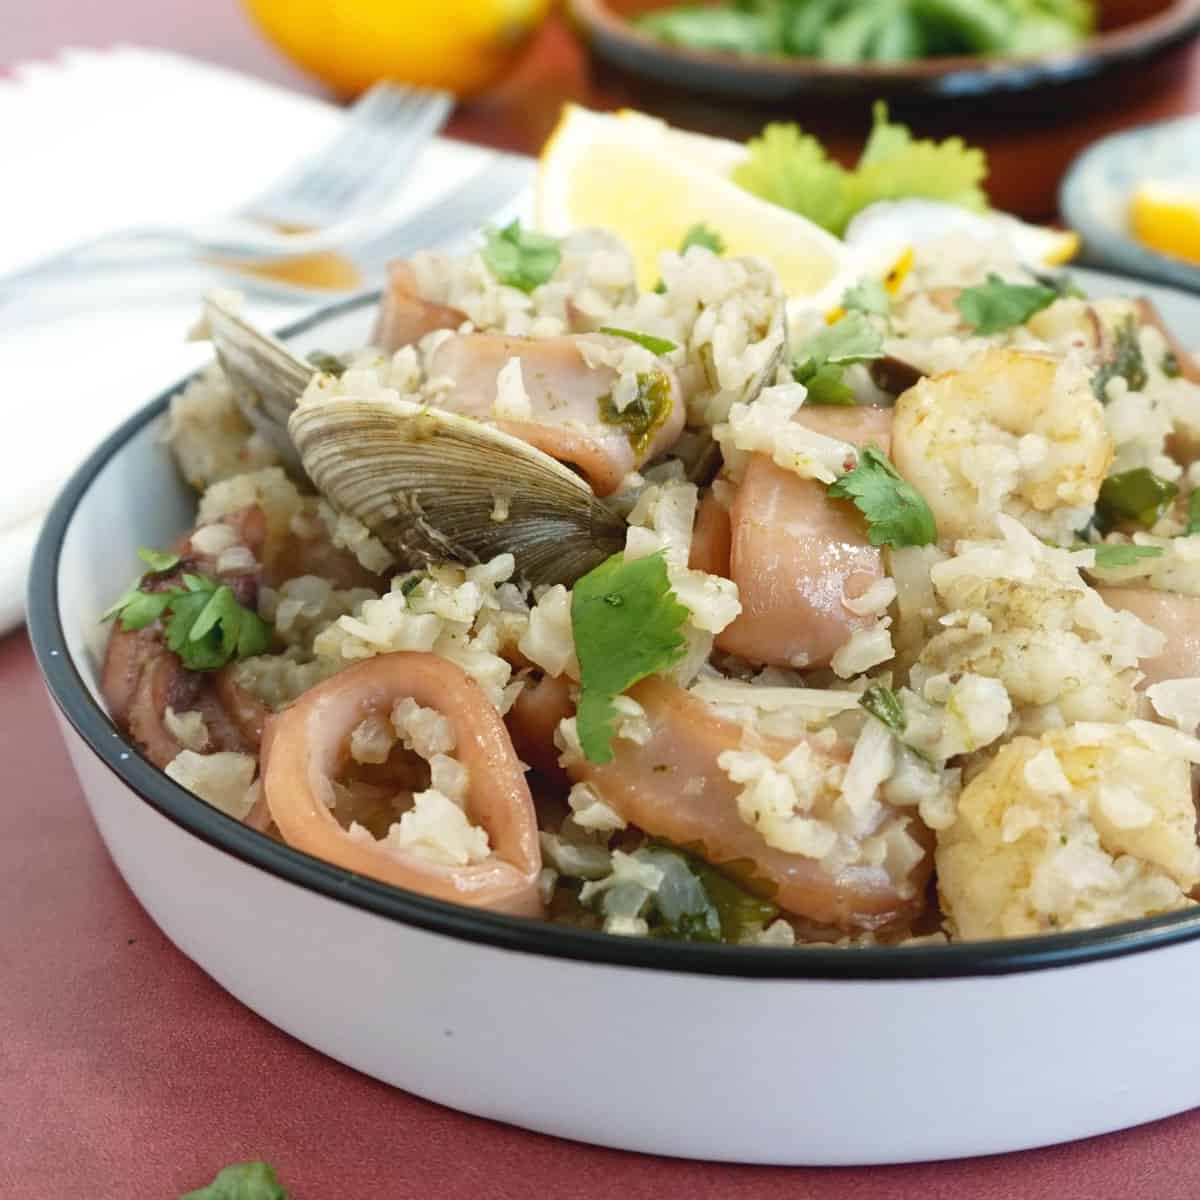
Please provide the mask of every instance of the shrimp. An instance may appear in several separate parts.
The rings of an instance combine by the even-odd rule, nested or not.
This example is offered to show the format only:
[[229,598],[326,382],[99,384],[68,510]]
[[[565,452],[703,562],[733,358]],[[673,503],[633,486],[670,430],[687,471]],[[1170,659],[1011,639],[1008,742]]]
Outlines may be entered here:
[[1046,733],[1039,739],[1017,737],[1004,746],[960,794],[956,823],[939,835],[936,862],[940,900],[952,929],[959,938],[1005,937],[1092,926],[1186,907],[1185,893],[1200,881],[1200,858],[1188,760],[1153,749],[1122,724],[1078,726]]
[[[712,865],[736,871],[739,864],[754,863],[754,878],[746,884],[769,895],[781,908],[818,924],[849,931],[904,926],[923,908],[931,864],[928,852],[900,868],[862,862],[835,867],[822,860],[775,848],[739,812],[739,787],[717,763],[723,753],[745,748],[743,726],[719,718],[705,702],[661,678],[651,677],[628,693],[643,707],[650,736],[642,743],[620,738],[613,742],[614,758],[609,764],[595,764],[573,754],[564,760],[573,781],[590,783],[622,818],[652,836],[697,849]],[[922,825],[881,804],[871,833],[908,831],[924,847],[928,834]],[[765,737],[758,748],[777,761],[795,748],[793,743]],[[842,764],[849,759],[849,746],[842,742],[816,752],[824,763]]]
[[1113,456],[1113,444],[1105,424],[1104,412],[1081,365],[1030,352],[991,348],[974,357],[962,370],[924,379],[897,399],[893,432],[893,459],[901,474],[921,493],[933,511],[942,541],[992,535],[997,511],[1016,516],[1039,536],[1064,542],[1088,520]]
[[[731,545],[727,574],[738,586],[743,613],[716,638],[719,648],[754,662],[783,667],[812,667],[826,664],[856,631],[872,627],[876,617],[852,612],[843,601],[857,599],[885,575],[880,550],[869,543],[862,517],[849,502],[829,499],[824,485],[780,468],[765,453],[752,455],[730,511]],[[795,419],[822,434],[853,442],[876,442],[887,446],[892,414],[886,409],[862,407],[854,409],[802,408]],[[719,517],[708,511],[703,547],[716,555],[722,543]]]
[[[292,705],[269,720],[262,750],[263,782],[271,816],[287,844],[358,873],[434,897],[516,915],[539,916],[543,910],[536,885],[541,866],[535,810],[522,768],[501,718],[480,687],[455,664],[432,653],[395,652],[357,663],[303,693]],[[492,852],[481,862],[459,866],[439,863],[410,850],[383,846],[369,838],[357,837],[345,831],[331,813],[336,777],[349,766],[351,733],[371,714],[387,716],[395,703],[408,698],[443,713],[456,735],[456,753],[469,778],[465,799],[465,815],[487,832]]]

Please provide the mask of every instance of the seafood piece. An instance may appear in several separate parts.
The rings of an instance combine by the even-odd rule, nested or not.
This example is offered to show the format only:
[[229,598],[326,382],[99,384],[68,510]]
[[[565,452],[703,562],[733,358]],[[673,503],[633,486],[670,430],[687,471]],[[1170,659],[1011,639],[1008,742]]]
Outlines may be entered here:
[[[717,638],[717,647],[753,662],[784,667],[804,668],[825,665],[855,632],[872,627],[878,614],[854,613],[843,601],[857,599],[885,576],[881,551],[869,543],[862,517],[850,502],[828,498],[824,485],[778,467],[766,454],[754,454],[750,461],[731,508],[731,550],[727,574],[737,585],[743,612]],[[892,410],[878,408],[805,408],[794,418],[819,433],[857,443],[875,442],[887,449]]]
[[1187,907],[1185,892],[1200,882],[1200,853],[1196,845],[1196,818],[1188,760],[1152,749],[1123,725],[1087,724],[1044,733],[1039,740],[1020,736],[1007,743],[960,794],[956,824],[940,834],[936,858],[940,901],[956,937],[968,939],[1015,936],[1083,928]]
[[387,284],[383,292],[370,344],[391,353],[405,346],[417,343],[427,334],[442,329],[458,329],[467,319],[466,314],[455,308],[431,302],[420,295],[418,282],[412,265],[404,261],[395,261],[389,264]]
[[1142,687],[1169,679],[1200,677],[1200,597],[1139,587],[1117,587],[1101,586],[1096,589],[1104,601],[1112,608],[1133,613],[1148,625],[1162,633],[1166,639],[1164,651],[1154,657],[1142,659],[1138,665],[1145,676]]
[[515,749],[522,761],[552,778],[565,778],[558,760],[559,753],[554,744],[554,734],[560,721],[571,716],[576,709],[570,694],[570,680],[564,676],[541,675],[541,678],[527,679],[505,719]]
[[[521,916],[541,916],[542,908],[537,886],[541,863],[535,812],[523,771],[501,718],[480,687],[455,664],[432,653],[397,652],[355,664],[309,690],[269,722],[262,754],[264,787],[271,815],[287,844],[361,874],[437,898]],[[416,851],[346,832],[331,813],[336,778],[350,766],[350,736],[371,714],[386,719],[396,703],[408,699],[442,714],[455,732],[455,756],[469,775],[464,804],[467,820],[487,831],[491,852],[482,862],[446,865]]]
[[302,476],[303,471],[287,430],[288,419],[298,400],[317,371],[312,365],[298,358],[277,339],[259,330],[243,318],[219,295],[210,294],[204,298],[204,319],[221,367],[229,381],[239,408],[249,424],[276,452],[290,474]]
[[[565,761],[572,780],[591,783],[610,807],[637,828],[685,847],[739,877],[744,886],[768,896],[783,909],[820,925],[849,932],[907,925],[923,908],[933,858],[927,851],[899,877],[893,877],[886,862],[874,866],[863,862],[833,868],[822,860],[773,848],[738,812],[739,787],[717,764],[722,753],[745,749],[745,732],[740,724],[719,719],[705,702],[659,677],[645,680],[628,694],[644,708],[649,737],[641,743],[619,738],[613,742],[614,759],[601,766],[573,756]],[[892,828],[910,833],[926,844],[928,836],[922,825],[881,804],[873,834]],[[792,743],[764,738],[758,748],[778,760],[794,748]],[[849,748],[843,741],[824,754],[844,762],[849,758]],[[753,863],[752,879],[741,878],[743,868]]]
[[304,403],[292,414],[289,428],[305,469],[318,488],[339,510],[355,518],[403,561],[478,563],[505,552],[514,554],[518,574],[531,583],[570,583],[624,546],[625,522],[598,500],[584,481],[552,458],[507,433],[469,418],[410,402],[337,397]]
[[[678,380],[671,366],[624,339],[599,333],[535,339],[488,333],[453,334],[438,343],[425,362],[429,380],[451,385],[437,403],[446,410],[488,421],[556,459],[579,469],[599,497],[615,492],[625,475],[669,449],[683,429],[685,413]],[[497,403],[500,371],[514,358],[519,363],[525,415],[518,418]],[[624,373],[606,363],[628,354],[645,358],[650,365],[636,373],[636,394],[620,409],[614,400]]]
[[974,357],[964,369],[924,379],[899,397],[895,410],[892,458],[903,477],[921,493],[933,511],[942,541],[993,535],[997,511],[1016,516],[1040,536],[1065,543],[1088,520],[1113,456],[1112,440],[1106,429],[1104,412],[1081,365],[1039,354],[1008,349],[990,349]]

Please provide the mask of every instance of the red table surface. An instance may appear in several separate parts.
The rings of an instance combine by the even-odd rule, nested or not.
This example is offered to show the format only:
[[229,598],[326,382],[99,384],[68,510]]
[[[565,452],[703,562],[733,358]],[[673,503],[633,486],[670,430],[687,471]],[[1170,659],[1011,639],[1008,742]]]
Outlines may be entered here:
[[[167,942],[127,890],[104,850],[65,754],[26,639],[19,634],[0,640],[0,793],[8,816],[0,849],[0,1200],[167,1200],[206,1181],[225,1163],[261,1156],[276,1164],[296,1200],[517,1197],[787,1197],[792,1200],[996,1200],[1045,1197],[1061,1200],[1178,1200],[1200,1196],[1200,1112],[1066,1147],[966,1162],[869,1169],[778,1169],[681,1162],[582,1146],[465,1116],[388,1088],[323,1057],[270,1026],[229,997]],[[0,0],[0,67],[71,44],[102,45],[118,39],[175,48],[297,86],[310,86],[255,37],[233,0]],[[455,133],[523,148],[536,145],[564,94],[576,93],[586,74],[561,25],[552,25],[520,69],[518,88],[456,116]],[[780,1081],[780,1103],[820,1102],[821,1081]],[[1200,93],[1196,68],[1179,104]],[[1122,1069],[1119,1043],[1098,1049]]]

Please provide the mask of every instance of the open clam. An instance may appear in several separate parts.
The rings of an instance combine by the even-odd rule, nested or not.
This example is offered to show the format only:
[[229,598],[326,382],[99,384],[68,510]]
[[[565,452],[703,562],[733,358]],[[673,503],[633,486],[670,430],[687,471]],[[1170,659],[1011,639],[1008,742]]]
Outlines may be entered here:
[[507,551],[515,556],[518,574],[531,583],[571,583],[624,545],[625,521],[597,499],[588,484],[556,460],[515,437],[476,420],[419,404],[336,397],[296,407],[317,370],[232,310],[217,296],[205,301],[206,321],[219,358],[246,419],[277,449],[294,474],[305,476],[337,509],[359,520],[403,561],[482,561]]
[[552,458],[519,439],[477,420],[413,402],[333,396],[300,405],[292,415],[288,427],[305,469],[317,488],[341,511],[357,519],[403,560],[480,562],[507,551],[515,556],[518,575],[532,584],[571,583],[624,546],[625,522],[596,497],[586,482]]

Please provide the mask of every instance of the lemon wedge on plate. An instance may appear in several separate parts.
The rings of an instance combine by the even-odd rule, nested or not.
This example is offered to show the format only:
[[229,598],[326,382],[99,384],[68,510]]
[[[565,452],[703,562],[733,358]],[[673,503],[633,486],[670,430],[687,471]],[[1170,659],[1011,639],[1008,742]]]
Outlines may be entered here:
[[634,255],[641,287],[652,288],[659,277],[658,255],[665,250],[676,250],[689,229],[701,223],[721,236],[729,255],[757,255],[770,259],[789,295],[815,293],[841,272],[847,253],[841,240],[801,216],[749,194],[727,176],[746,151],[739,144],[674,131],[660,121],[634,113],[608,115],[569,105],[541,154],[537,188],[537,215],[540,228],[557,236],[582,227],[605,226],[623,238]]
[[1130,223],[1135,236],[1145,245],[1159,252],[1200,264],[1200,179],[1194,180],[1148,181],[1136,188],[1130,203]]

